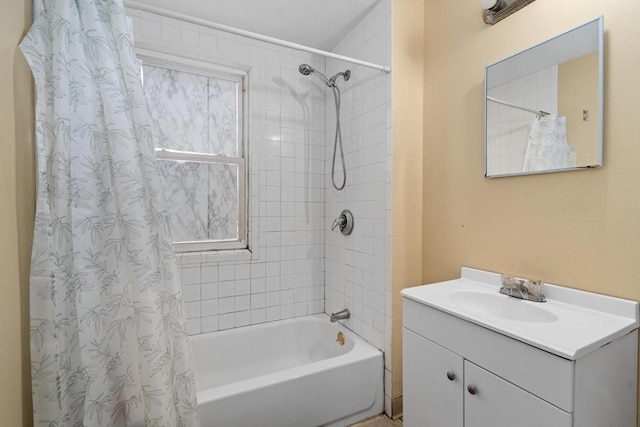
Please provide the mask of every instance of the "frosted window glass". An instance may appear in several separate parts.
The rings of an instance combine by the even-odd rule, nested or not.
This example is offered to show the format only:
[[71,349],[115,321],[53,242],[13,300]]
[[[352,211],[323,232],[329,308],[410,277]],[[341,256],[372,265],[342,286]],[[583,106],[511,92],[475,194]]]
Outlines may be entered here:
[[168,160],[162,160],[158,162],[164,192],[167,200],[167,206],[173,242],[201,241],[206,240],[226,240],[238,238],[238,170],[236,165]]
[[210,152],[230,156],[240,156],[238,148],[239,134],[237,113],[238,109],[238,83],[214,78],[208,78],[209,134]]
[[167,149],[233,156],[240,156],[238,147],[240,138],[238,120],[239,83],[231,81],[147,65],[143,65],[144,87],[151,114],[158,124],[162,135],[158,146]]
[[169,223],[173,241],[197,241],[207,239],[208,233],[208,187],[207,183],[208,177],[208,164],[204,163],[167,160],[159,160],[158,165],[161,176],[161,181],[167,203],[167,209],[169,213]]
[[158,124],[161,135],[158,147],[183,151],[200,152],[209,152],[208,93],[208,78],[204,76],[146,65],[143,65],[144,85],[145,93],[152,117]]
[[208,220],[209,234],[209,239],[214,240],[219,240],[236,239],[238,236],[238,167],[235,165],[211,164],[209,168],[209,181],[208,210],[209,216]]

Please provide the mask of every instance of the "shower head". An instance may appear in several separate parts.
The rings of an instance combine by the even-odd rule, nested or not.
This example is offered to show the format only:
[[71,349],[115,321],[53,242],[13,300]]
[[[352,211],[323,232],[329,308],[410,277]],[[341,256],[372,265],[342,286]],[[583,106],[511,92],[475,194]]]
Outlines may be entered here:
[[329,79],[320,72],[316,70],[308,64],[301,64],[298,69],[301,74],[305,76],[308,76],[313,73],[318,75],[324,82],[327,86],[332,87],[336,87],[336,81],[338,77],[342,77],[345,81],[349,80],[351,73],[349,69],[344,72],[339,72]]
[[315,71],[310,65],[306,64],[301,64],[299,67],[299,72],[303,75],[307,76],[314,72]]

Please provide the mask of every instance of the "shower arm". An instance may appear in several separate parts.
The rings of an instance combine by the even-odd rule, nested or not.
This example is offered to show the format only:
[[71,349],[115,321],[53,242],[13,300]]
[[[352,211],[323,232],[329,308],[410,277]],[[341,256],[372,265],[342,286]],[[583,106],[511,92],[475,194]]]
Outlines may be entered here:
[[333,80],[329,79],[323,74],[320,72],[316,70],[312,71],[316,74],[318,74],[325,83],[327,86],[331,87],[335,84]]

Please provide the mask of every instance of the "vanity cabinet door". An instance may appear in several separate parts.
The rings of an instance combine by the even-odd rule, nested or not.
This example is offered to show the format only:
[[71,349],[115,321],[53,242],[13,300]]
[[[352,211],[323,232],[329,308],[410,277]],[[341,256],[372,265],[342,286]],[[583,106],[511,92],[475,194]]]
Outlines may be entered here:
[[[485,370],[470,362],[464,360],[464,411],[465,427],[539,427],[543,426],[572,427],[572,415]],[[528,365],[522,369],[532,369]]]
[[463,359],[459,356],[423,337],[403,327],[403,417],[404,427],[463,427]]

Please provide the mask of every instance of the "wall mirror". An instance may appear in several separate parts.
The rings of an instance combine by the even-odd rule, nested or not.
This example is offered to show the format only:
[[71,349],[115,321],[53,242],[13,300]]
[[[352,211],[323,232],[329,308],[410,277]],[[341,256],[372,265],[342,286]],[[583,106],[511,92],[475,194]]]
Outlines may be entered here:
[[486,67],[485,72],[485,177],[497,177],[584,169],[603,166],[603,17],[600,17]]

